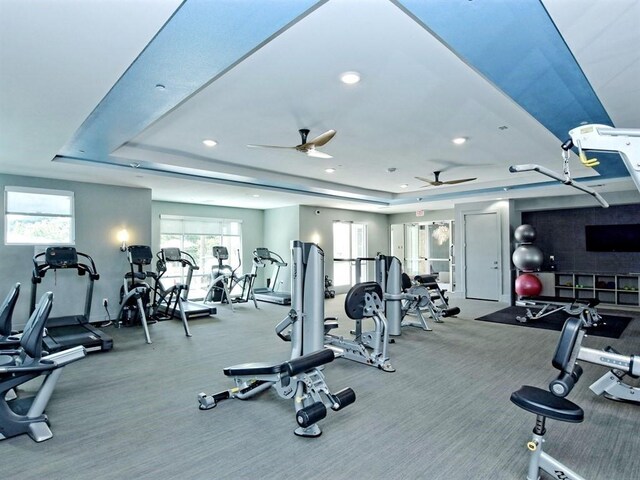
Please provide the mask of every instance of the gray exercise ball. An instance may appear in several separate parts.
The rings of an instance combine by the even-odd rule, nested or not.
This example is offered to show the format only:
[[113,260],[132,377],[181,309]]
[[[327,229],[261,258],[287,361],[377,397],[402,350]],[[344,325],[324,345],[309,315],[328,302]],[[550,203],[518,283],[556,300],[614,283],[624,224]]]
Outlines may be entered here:
[[512,260],[517,269],[524,271],[534,271],[538,270],[544,261],[544,257],[542,251],[537,246],[529,244],[524,244],[515,249],[512,256]]
[[521,224],[514,232],[514,236],[516,241],[522,243],[530,243],[534,241],[536,237],[536,233],[535,229],[532,225],[526,224]]

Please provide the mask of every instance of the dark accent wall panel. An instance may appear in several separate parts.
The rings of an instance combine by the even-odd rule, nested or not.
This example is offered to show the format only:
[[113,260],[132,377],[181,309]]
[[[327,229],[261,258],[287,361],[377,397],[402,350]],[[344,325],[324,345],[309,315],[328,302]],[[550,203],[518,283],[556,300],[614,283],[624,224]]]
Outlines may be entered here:
[[585,233],[585,225],[604,225],[640,223],[640,205],[634,205],[612,206],[606,209],[601,207],[575,209],[522,212],[522,223],[531,224],[536,229],[537,235],[534,243],[543,251],[545,259],[543,270],[548,270],[549,255],[554,255],[559,271],[605,273],[612,272],[621,273],[640,272],[640,252],[586,252]]

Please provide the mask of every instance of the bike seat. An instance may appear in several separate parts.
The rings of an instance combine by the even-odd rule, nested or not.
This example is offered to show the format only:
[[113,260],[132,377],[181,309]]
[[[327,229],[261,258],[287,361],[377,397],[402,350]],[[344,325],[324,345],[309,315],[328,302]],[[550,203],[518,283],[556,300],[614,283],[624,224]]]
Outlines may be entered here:
[[532,413],[556,420],[574,423],[581,423],[584,419],[584,412],[579,406],[564,398],[557,397],[550,392],[536,387],[524,385],[517,391],[512,393],[510,399],[514,404],[523,409]]

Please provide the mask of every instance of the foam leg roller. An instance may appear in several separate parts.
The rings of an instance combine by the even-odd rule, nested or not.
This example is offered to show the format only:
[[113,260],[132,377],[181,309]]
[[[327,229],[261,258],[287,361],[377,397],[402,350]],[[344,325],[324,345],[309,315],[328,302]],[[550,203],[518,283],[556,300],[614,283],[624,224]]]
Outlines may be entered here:
[[327,412],[326,408],[322,402],[318,402],[299,410],[296,414],[296,421],[301,427],[306,428],[316,423],[326,417]]
[[337,411],[355,402],[356,398],[355,392],[350,388],[346,388],[334,394],[337,406],[331,408],[335,411]]

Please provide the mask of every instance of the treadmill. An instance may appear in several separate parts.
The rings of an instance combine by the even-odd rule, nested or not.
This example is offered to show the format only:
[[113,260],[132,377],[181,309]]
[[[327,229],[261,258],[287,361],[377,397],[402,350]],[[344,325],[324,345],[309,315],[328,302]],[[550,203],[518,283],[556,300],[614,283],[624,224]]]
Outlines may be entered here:
[[277,278],[281,267],[286,267],[287,263],[277,254],[267,248],[259,247],[253,252],[254,258],[254,272],[257,276],[257,269],[266,267],[267,261],[273,268],[273,277],[267,287],[254,288],[254,296],[256,300],[284,305],[291,305],[291,294],[287,292],[274,291],[277,284]]
[[161,277],[166,271],[166,263],[179,263],[182,268],[188,268],[185,284],[179,285],[180,302],[165,302],[158,306],[158,310],[162,313],[181,319],[183,313],[187,320],[195,318],[210,316],[217,313],[217,308],[211,306],[188,300],[188,294],[194,270],[200,269],[192,256],[186,252],[180,250],[179,248],[172,247],[162,249],[155,255],[159,258],[158,263],[163,266],[158,268],[158,287],[164,290],[165,294],[169,293],[169,289],[163,289],[161,282]]
[[66,270],[75,269],[78,275],[87,277],[88,281],[85,299],[85,305],[83,314],[57,317],[49,317],[46,324],[47,335],[43,339],[44,347],[48,352],[53,353],[77,346],[83,346],[88,352],[101,351],[110,351],[113,347],[113,341],[111,337],[89,323],[94,284],[99,278],[93,259],[89,255],[79,252],[73,247],[48,247],[45,252],[33,256],[34,269],[32,275],[32,283],[30,303],[30,315],[35,310],[38,285],[49,271]]

